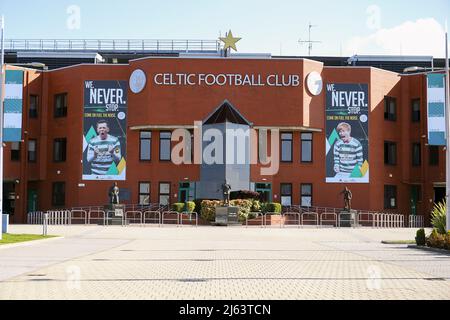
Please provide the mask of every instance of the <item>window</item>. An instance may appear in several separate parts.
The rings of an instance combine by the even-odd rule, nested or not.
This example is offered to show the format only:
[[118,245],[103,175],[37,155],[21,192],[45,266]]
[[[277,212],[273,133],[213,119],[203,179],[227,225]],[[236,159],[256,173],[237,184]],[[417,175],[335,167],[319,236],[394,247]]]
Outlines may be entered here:
[[281,161],[284,162],[292,162],[292,140],[293,134],[291,133],[282,133],[281,136]]
[[54,102],[54,116],[55,118],[62,117],[66,117],[67,115],[67,93],[65,93],[61,94],[55,95]]
[[292,204],[292,184],[288,183],[282,183],[281,186],[280,191],[281,189],[281,202],[282,206],[291,206]]
[[142,205],[149,205],[150,203],[150,182],[139,182],[139,204]]
[[147,131],[141,131],[140,134],[140,160],[143,161],[147,161],[151,160],[151,137],[152,133]]
[[312,184],[301,184],[301,206],[304,207],[311,207],[312,205]]
[[396,121],[396,98],[386,96],[384,101],[385,101],[384,113],[384,117],[386,120],[395,121]]
[[20,161],[20,143],[18,142],[11,142],[11,161]]
[[397,187],[392,185],[385,185],[384,188],[384,208],[387,209],[396,209],[397,207],[396,199],[397,195]]
[[415,166],[420,166],[421,164],[421,147],[420,143],[413,143],[412,146],[412,165]]
[[411,114],[411,118],[412,122],[420,122],[420,99],[413,99],[411,103],[411,109],[412,107]]
[[395,142],[391,142],[385,141],[384,144],[384,163],[388,165],[396,165],[397,153],[397,145]]
[[160,182],[159,187],[159,201],[160,205],[170,205],[170,183],[164,182]]
[[431,146],[430,144],[429,149],[429,165],[432,166],[438,166],[439,164],[439,146]]
[[53,157],[55,162],[62,162],[66,161],[66,138],[56,138],[58,139],[54,139]]
[[52,205],[55,206],[64,206],[65,204],[65,182],[55,182],[53,183],[52,192]]
[[416,202],[422,201],[422,195],[421,186],[419,185],[412,185],[411,188],[411,196],[412,200],[416,200],[414,201]]
[[170,161],[171,159],[171,132],[160,132],[160,160],[163,161]]
[[28,141],[28,161],[31,162],[36,162],[37,160],[37,140],[31,139],[29,140]]
[[301,136],[301,162],[312,162],[312,149],[313,151],[312,144],[313,134],[311,133],[302,133]]
[[30,95],[29,106],[29,118],[37,118],[38,116],[38,105],[39,97],[36,95]]

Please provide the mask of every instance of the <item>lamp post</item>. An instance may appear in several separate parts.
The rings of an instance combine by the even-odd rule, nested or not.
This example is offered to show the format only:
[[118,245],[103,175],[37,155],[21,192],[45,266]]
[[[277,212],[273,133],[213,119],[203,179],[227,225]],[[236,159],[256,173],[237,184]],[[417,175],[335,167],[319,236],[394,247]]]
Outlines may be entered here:
[[[446,27],[445,38],[445,69],[440,68],[440,69],[421,67],[414,66],[410,67],[404,69],[404,73],[415,72],[419,72],[424,71],[424,73],[433,73],[437,72],[442,73],[443,70],[445,74],[445,112],[446,134],[446,200],[446,228],[450,233],[450,71],[449,64],[448,41],[448,33]],[[427,70],[431,70],[431,72],[427,72]]]
[[[447,128],[450,128],[450,84],[450,78],[449,66],[448,43],[448,33],[446,27],[445,40],[445,53],[446,51],[445,59],[445,83],[446,101],[445,99],[446,107],[446,120]],[[450,203],[449,199],[450,193],[450,143],[450,134],[449,129],[446,133],[447,148],[446,149],[446,200],[447,208],[446,213],[447,211],[446,222],[446,227],[447,231],[450,231]]]
[[3,106],[3,96],[4,74],[3,70],[4,66],[4,18],[2,14],[0,24],[1,42],[0,65],[0,240],[2,239],[3,227],[3,111],[4,113]]

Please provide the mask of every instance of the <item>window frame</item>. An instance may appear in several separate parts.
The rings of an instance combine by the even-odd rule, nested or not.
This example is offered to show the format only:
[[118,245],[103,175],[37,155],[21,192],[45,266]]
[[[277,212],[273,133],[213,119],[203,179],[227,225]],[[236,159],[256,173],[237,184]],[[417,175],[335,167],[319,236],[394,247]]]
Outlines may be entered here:
[[[300,135],[300,140],[301,144],[300,147],[301,153],[300,157],[301,159],[301,163],[312,163],[313,161],[313,151],[314,149],[313,144],[314,136],[313,132],[301,132]],[[303,143],[305,142],[310,142],[310,160],[304,160],[303,157]],[[303,136],[307,134],[311,134],[311,138],[309,139],[303,139]]]
[[[311,183],[301,183],[300,186],[300,206],[302,207],[306,207],[304,206],[303,205],[303,197],[310,197],[310,201],[311,205],[308,207],[312,207],[313,205],[313,184]],[[303,186],[310,186],[310,194],[304,194],[303,191]]]
[[[159,161],[167,161],[167,162],[172,160],[171,157],[172,148],[171,147],[171,143],[172,131],[160,131],[159,134]],[[168,140],[169,142],[169,158],[167,159],[162,159],[162,144],[163,140]],[[170,133],[170,138],[162,138],[162,133]]]
[[[290,199],[290,203],[288,206],[292,206],[293,194],[293,184],[291,183],[280,183],[280,202],[283,206],[287,206],[286,205],[283,205],[283,197],[289,197]],[[289,194],[285,193],[283,193],[283,186],[289,186],[290,188],[290,192]]]
[[[280,132],[280,162],[287,163],[292,163],[293,161],[293,140],[294,136],[293,132]],[[283,142],[290,142],[290,160],[283,160]],[[283,134],[290,134],[292,138],[288,139],[283,138]]]
[[[397,155],[398,153],[397,142],[393,141],[384,141],[384,164],[387,165],[393,166],[397,165],[397,160],[398,156]],[[390,162],[389,151],[391,146],[395,147],[394,160],[393,162]],[[386,154],[386,150],[387,152],[389,154]],[[387,151],[386,149],[387,146]]]
[[[171,182],[165,181],[160,181],[158,185],[158,202],[161,206],[161,196],[167,196],[169,197],[168,204],[170,210],[171,200]],[[167,193],[161,193],[161,185],[164,184],[168,184],[169,186],[169,192]]]
[[[39,104],[40,106],[39,99],[39,95],[35,94],[31,94],[30,93],[29,98],[28,115],[29,119],[37,119],[39,114]],[[35,101],[35,108],[33,109],[31,109],[32,103],[30,102]]]
[[[384,99],[384,119],[388,121],[397,121],[397,98],[395,97],[389,96],[385,96]],[[391,109],[391,102],[394,102],[394,112],[392,113],[390,109]]]
[[[152,155],[152,135],[153,137],[152,131],[147,130],[143,130],[139,132],[139,161],[143,162],[147,162],[151,161]],[[143,159],[142,156],[142,142],[145,141],[149,141],[149,155],[148,159]],[[143,133],[150,133],[150,138],[142,138],[141,134]]]
[[[61,138],[54,138],[53,143],[53,162],[59,163],[64,162],[66,162],[67,156],[67,138],[63,137]],[[58,143],[62,143],[61,148],[61,158],[57,157],[56,150],[56,144]]]
[[[66,183],[63,181],[56,181],[52,183],[52,195],[51,193],[52,201],[52,206],[55,207],[61,207],[65,206],[66,200]],[[55,186],[57,186],[58,185],[62,185],[63,187],[63,193],[61,196],[60,194],[58,199],[57,195],[55,192]],[[57,200],[61,200],[62,197],[62,203],[58,203],[60,202]]]
[[[412,143],[411,156],[411,163],[413,167],[417,167],[421,166],[422,162],[421,147],[421,143],[419,142],[414,142]],[[416,155],[415,151],[416,151],[415,147],[417,147],[418,145],[418,159],[416,159],[415,155]]]
[[[428,163],[429,166],[439,166],[440,158],[440,151],[439,146],[429,145],[428,160],[429,160]],[[431,156],[434,154],[436,157]],[[435,159],[435,161],[431,161],[434,159]],[[435,150],[434,152],[432,151]]]
[[[27,144],[27,161],[30,163],[35,163],[37,162],[38,154],[37,156],[38,149],[37,151],[38,147],[37,139],[28,139]],[[34,146],[35,150],[34,151],[30,151],[30,142],[34,142]],[[30,157],[31,152],[33,152],[34,156],[34,158]]]
[[[384,209],[397,209],[398,205],[398,200],[397,202],[398,197],[397,186],[395,185],[384,185]],[[395,206],[393,206],[391,205],[392,193],[393,193],[395,201]],[[388,189],[391,188],[393,189]]]
[[[138,184],[138,204],[141,205],[150,205],[151,203],[151,182],[149,181],[139,181]],[[144,184],[148,184],[148,193],[141,193],[141,185],[143,185]],[[148,204],[145,204],[141,203],[141,196],[148,196]]]
[[[10,161],[15,162],[19,162],[21,159],[21,143],[18,141],[14,141],[16,142],[11,142],[10,149],[11,154],[10,155]],[[18,145],[18,149],[13,149],[13,145],[14,145],[16,144]]]
[[[54,95],[54,118],[63,118],[67,117],[68,101],[68,93],[66,92],[62,92],[64,93],[59,93]],[[58,105],[58,97],[64,97],[63,103],[63,107],[59,108]]]
[[[416,123],[420,123],[421,119],[421,99],[419,98],[415,98],[411,99],[411,122]],[[415,102],[418,102],[418,110],[414,110],[415,104]]]

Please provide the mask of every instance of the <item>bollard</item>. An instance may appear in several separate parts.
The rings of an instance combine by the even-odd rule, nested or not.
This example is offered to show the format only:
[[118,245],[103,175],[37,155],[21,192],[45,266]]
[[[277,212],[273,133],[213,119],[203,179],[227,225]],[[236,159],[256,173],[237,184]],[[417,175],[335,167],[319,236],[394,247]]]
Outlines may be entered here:
[[48,220],[48,213],[44,213],[43,224],[43,236],[47,236],[47,232]]

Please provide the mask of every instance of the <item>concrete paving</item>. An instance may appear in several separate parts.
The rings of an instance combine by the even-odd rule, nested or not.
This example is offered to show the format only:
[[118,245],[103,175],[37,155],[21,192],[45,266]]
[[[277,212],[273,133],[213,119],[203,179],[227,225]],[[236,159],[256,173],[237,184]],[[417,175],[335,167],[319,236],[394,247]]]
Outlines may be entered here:
[[[342,229],[231,227],[111,227],[89,226],[49,226],[49,234],[61,235],[65,238],[11,247],[0,246],[0,299],[217,299],[221,300],[248,299],[407,299],[433,300],[440,299],[450,300],[450,255],[411,249],[404,245],[383,245],[380,240],[399,240],[414,239],[416,229]],[[10,233],[41,233],[41,226],[11,226]]]

